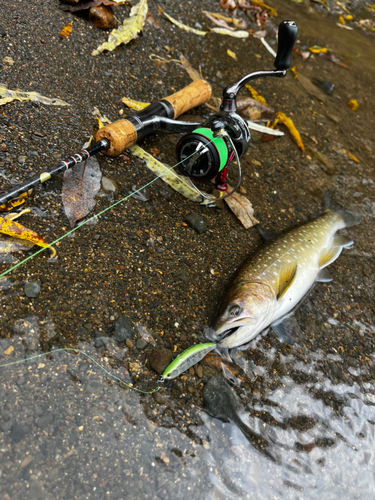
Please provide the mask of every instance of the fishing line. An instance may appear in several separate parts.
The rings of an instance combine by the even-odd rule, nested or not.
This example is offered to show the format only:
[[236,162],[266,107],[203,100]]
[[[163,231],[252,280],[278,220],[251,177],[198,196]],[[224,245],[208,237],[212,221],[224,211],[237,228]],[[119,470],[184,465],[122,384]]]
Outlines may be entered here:
[[143,394],[152,394],[159,391],[162,387],[158,387],[152,391],[143,391],[133,386],[128,384],[123,380],[112,374],[107,370],[99,363],[89,355],[83,351],[75,348],[60,348],[40,354],[34,355],[24,359],[3,364],[0,364],[0,368],[23,363],[27,362],[34,359],[58,352],[65,351],[72,351],[83,355],[87,357],[103,371],[108,375],[117,381],[123,384],[130,389],[139,392]]
[[[146,184],[130,194],[114,203],[97,214],[89,218],[74,228],[64,234],[49,244],[49,247],[43,247],[41,248],[33,254],[27,257],[7,270],[0,274],[0,279],[6,275],[39,254],[62,240],[66,237],[74,232],[92,220],[93,220],[124,201],[125,201],[137,193],[149,186],[154,182],[165,175],[171,170],[178,166],[179,164],[193,156],[197,152],[193,152],[191,155],[172,166],[166,171],[156,177]],[[219,138],[214,138],[210,143],[214,143],[216,139],[221,139]]]

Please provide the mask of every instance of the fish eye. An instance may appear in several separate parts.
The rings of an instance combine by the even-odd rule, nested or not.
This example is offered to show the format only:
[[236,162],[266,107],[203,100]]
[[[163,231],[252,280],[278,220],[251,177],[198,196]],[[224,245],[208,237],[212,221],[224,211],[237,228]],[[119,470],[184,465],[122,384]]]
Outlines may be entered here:
[[171,373],[169,373],[165,376],[170,377],[171,375]]
[[234,317],[239,316],[239,315],[241,312],[241,307],[239,305],[235,304],[236,305],[231,306],[229,310],[229,312],[230,316]]

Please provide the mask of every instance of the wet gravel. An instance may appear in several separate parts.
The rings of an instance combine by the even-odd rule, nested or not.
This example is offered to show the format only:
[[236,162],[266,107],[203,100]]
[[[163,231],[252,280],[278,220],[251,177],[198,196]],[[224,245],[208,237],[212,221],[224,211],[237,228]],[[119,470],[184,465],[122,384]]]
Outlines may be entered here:
[[[300,27],[298,50],[315,45],[327,46],[351,67],[351,71],[315,56],[305,61],[293,54],[298,73],[335,84],[324,105],[308,94],[290,73],[283,81],[259,80],[254,86],[270,105],[292,117],[306,144],[327,156],[333,170],[309,149],[303,157],[287,131],[282,139],[262,143],[257,132],[243,161],[243,188],[255,208],[255,215],[267,229],[282,230],[320,214],[323,194],[327,188],[341,204],[363,215],[363,223],[343,232],[355,241],[330,268],[335,281],[317,286],[296,312],[303,336],[294,348],[280,343],[271,333],[260,337],[227,368],[211,357],[153,395],[141,396],[117,384],[81,355],[62,353],[0,370],[0,488],[5,498],[189,498],[358,498],[370,498],[373,486],[374,364],[374,275],[374,170],[375,126],[373,113],[374,39],[358,29],[349,32],[336,26],[337,18],[315,5],[273,1],[281,19],[295,19]],[[209,209],[191,203],[159,180],[147,187],[147,203],[130,198],[56,244],[57,259],[49,259],[48,249],[14,270],[0,282],[0,364],[57,348],[78,346],[119,377],[145,391],[155,388],[158,375],[148,364],[155,343],[177,354],[199,340],[210,323],[227,278],[261,241],[256,229],[245,230],[228,209]],[[130,44],[94,58],[90,54],[107,36],[85,19],[60,11],[56,0],[36,3],[22,2],[2,6],[0,58],[2,83],[9,88],[33,91],[69,102],[69,108],[16,102],[0,107],[0,190],[24,180],[79,150],[95,125],[94,106],[113,121],[121,116],[123,96],[147,102],[171,94],[191,82],[183,69],[173,62],[156,66],[149,54],[176,59],[182,51],[213,85],[214,95],[220,95],[224,86],[249,71],[272,68],[272,58],[257,39],[244,41],[216,35],[197,38],[168,23],[150,0],[150,9],[161,28],[146,24],[141,37]],[[52,242],[70,229],[61,201],[62,178],[57,178],[36,189],[20,222]],[[117,183],[119,194],[100,193],[93,214],[109,206],[112,197],[117,200],[154,179],[140,160],[97,156],[103,176]],[[203,389],[213,375],[225,375],[239,397],[226,424],[203,411]],[[191,3],[159,2],[168,13],[190,25],[210,25],[201,12],[192,10]],[[173,165],[177,136],[150,136],[140,146],[159,149],[159,159]],[[248,440],[233,412],[270,444],[275,463]],[[186,217],[193,212],[208,230],[200,233],[188,225]],[[60,30],[73,19],[73,31],[68,39],[59,39]],[[218,2],[205,0],[204,9],[218,12]],[[354,112],[346,104],[353,97],[360,103]],[[12,254],[18,261],[35,250]],[[238,54],[237,62],[226,54],[227,48]],[[0,263],[0,273],[9,268],[9,262]],[[203,107],[191,113],[209,115]],[[359,159],[359,164],[348,158],[347,151]]]

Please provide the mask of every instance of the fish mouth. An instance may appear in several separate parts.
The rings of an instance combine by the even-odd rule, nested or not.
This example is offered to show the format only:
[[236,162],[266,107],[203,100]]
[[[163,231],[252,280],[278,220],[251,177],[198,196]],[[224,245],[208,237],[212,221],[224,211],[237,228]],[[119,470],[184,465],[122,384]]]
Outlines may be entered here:
[[206,335],[206,336],[209,340],[217,342],[221,342],[226,339],[232,335],[242,327],[242,325],[238,325],[232,326],[225,325],[218,329],[219,330],[211,329]]

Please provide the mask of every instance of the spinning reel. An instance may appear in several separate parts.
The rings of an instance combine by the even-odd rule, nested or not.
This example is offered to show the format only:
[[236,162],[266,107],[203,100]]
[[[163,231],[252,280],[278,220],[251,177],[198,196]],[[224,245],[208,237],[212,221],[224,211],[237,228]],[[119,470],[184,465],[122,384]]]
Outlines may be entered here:
[[[177,145],[176,153],[180,173],[197,182],[206,182],[216,177],[215,184],[218,191],[224,193],[227,189],[227,167],[236,159],[238,172],[236,185],[229,195],[237,189],[241,181],[241,171],[239,158],[246,153],[251,136],[247,124],[237,113],[236,98],[240,89],[251,80],[266,77],[274,77],[281,78],[286,76],[286,70],[290,67],[292,49],[297,36],[298,27],[294,21],[284,21],[279,25],[278,36],[278,50],[274,64],[276,70],[253,72],[243,77],[235,83],[225,88],[219,113],[210,117],[208,122],[182,137]],[[194,186],[202,196],[206,196]]]

